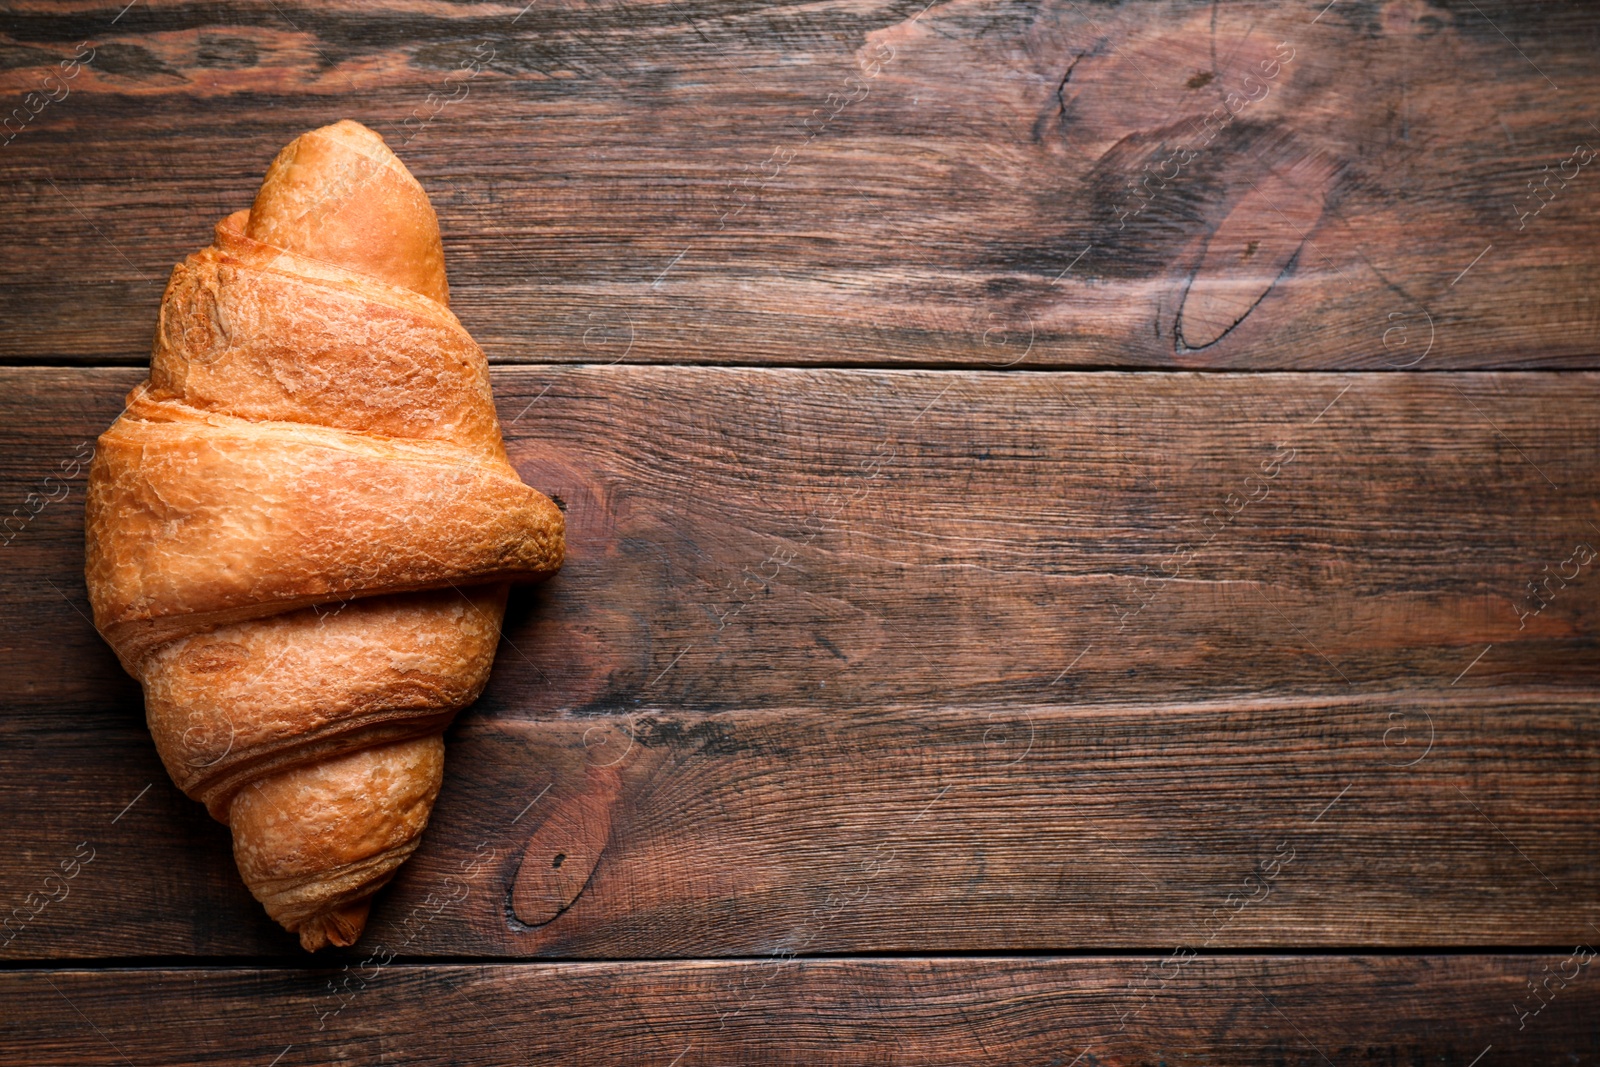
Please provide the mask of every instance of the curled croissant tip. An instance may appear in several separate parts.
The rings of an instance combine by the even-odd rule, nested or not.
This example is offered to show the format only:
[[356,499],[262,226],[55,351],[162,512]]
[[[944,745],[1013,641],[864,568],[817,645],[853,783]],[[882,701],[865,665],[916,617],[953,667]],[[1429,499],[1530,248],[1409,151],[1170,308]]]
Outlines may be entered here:
[[387,144],[379,133],[354,120],[344,119],[335,123],[312,130],[309,134],[322,136],[348,144],[382,148],[385,155],[390,153]]
[[341,905],[311,917],[297,929],[302,946],[307,951],[313,952],[330,944],[341,947],[347,947],[355,943],[364,928],[370,906],[370,897]]

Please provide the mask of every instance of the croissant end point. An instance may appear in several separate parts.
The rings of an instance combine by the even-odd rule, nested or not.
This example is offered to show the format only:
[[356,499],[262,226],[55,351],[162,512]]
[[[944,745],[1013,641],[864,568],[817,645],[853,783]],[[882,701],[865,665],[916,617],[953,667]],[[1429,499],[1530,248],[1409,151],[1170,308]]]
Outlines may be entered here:
[[341,947],[347,947],[355,943],[364,928],[369,912],[371,897],[366,897],[313,916],[298,928],[301,945],[306,951],[315,951],[330,944]]
[[448,306],[448,292],[438,220],[425,192],[379,134],[349,119],[304,133],[283,149],[271,163],[246,221],[246,236],[286,251],[328,263],[416,292]]

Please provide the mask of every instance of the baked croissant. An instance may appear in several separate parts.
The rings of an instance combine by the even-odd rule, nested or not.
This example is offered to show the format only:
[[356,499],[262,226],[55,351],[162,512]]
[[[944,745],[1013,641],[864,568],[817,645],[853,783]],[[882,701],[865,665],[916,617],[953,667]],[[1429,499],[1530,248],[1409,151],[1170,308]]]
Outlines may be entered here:
[[237,865],[252,894],[309,950],[355,942],[373,896],[417,846],[442,781],[443,732],[455,713],[479,697],[490,671],[510,583],[554,574],[563,558],[563,516],[547,497],[521,483],[504,450],[482,352],[451,313],[437,219],[421,186],[375,132],[348,120],[296,138],[272,163],[253,205],[219,222],[213,245],[175,267],[162,301],[149,375],[99,442],[88,477],[86,578],[97,628],[144,690],[149,728],[174,783],[231,828]]

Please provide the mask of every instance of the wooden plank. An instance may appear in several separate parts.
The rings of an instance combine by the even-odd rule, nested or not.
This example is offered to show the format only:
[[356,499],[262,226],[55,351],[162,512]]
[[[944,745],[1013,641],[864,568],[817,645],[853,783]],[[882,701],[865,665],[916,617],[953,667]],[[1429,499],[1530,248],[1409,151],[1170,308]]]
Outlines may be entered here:
[[[1600,881],[1600,788],[1591,772],[1600,750],[1594,702],[1545,694],[1122,707],[861,708],[845,716],[833,711],[693,714],[659,709],[639,716],[517,721],[497,684],[450,732],[445,786],[422,847],[379,900],[354,960],[376,951],[416,958],[458,955],[589,959],[875,953],[1382,947],[1552,946],[1589,938]],[[130,707],[53,726],[11,722],[0,730],[0,807],[15,828],[0,864],[9,903],[40,909],[3,951],[14,959],[181,955],[304,957],[240,889],[226,832],[169,785]],[[69,883],[44,881],[76,853],[94,856]]]
[[[856,708],[866,705],[1146,702],[1487,686],[1596,686],[1600,582],[1594,581],[1600,477],[1592,446],[1600,430],[1600,378],[1588,373],[1489,375],[1166,375],[807,371],[616,367],[504,369],[494,380],[513,461],[526,481],[566,503],[570,555],[559,579],[515,599],[495,674],[499,705],[520,716],[665,708]],[[7,544],[9,617],[30,620],[0,651],[13,705],[54,709],[134,702],[134,689],[84,618],[80,479],[48,483],[114,418],[135,371],[59,369],[0,373],[0,490],[25,519],[29,492],[57,496]]]
[[[689,2],[296,6],[244,3],[58,6],[37,1],[11,6],[0,29],[0,85],[28,118],[4,133],[0,234],[0,317],[28,327],[0,332],[0,359],[142,362],[169,265],[206,242],[216,219],[249,203],[269,158],[298,132],[346,115],[384,131],[439,205],[458,312],[495,361],[1204,367],[1594,366],[1600,262],[1600,189],[1591,159],[1600,134],[1571,104],[1600,93],[1600,12],[1583,5],[1327,5],[1321,0],[1200,5],[1174,0],[1105,6],[1062,0],[955,0],[938,4]],[[38,94],[83,41],[92,54],[50,102]]]
[[[411,967],[373,963],[350,971],[217,969],[0,973],[0,992],[7,1005],[0,1036],[7,1049],[39,1066],[87,1063],[296,1065],[353,1062],[459,1063],[930,1064],[1209,1064],[1446,1063],[1587,1062],[1600,1053],[1600,996],[1591,963],[1565,949],[1550,954],[1393,957],[1132,959],[898,959]],[[1549,977],[1555,994],[1539,1014],[1517,1020],[1512,1004],[1535,1005],[1526,985]]]

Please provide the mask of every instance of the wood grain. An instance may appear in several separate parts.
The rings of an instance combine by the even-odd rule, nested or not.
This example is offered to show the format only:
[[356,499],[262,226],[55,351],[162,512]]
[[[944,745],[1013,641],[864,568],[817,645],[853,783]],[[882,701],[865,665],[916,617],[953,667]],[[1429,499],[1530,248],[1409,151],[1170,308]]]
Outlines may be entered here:
[[[512,458],[526,483],[561,498],[567,509],[569,557],[559,580],[515,600],[489,699],[511,716],[616,713],[659,707],[700,710],[943,704],[1153,702],[1486,686],[1594,687],[1600,560],[1585,560],[1599,534],[1600,379],[1591,374],[1125,375],[550,367],[503,369],[494,380]],[[0,374],[1,493],[22,507],[30,490],[59,494],[5,548],[15,578],[5,592],[10,615],[31,621],[0,653],[16,706],[59,709],[137,703],[134,688],[84,620],[80,481],[42,483],[112,420],[137,372],[59,369]]]
[[1575,965],[1566,951],[1534,956],[1203,958],[1166,966],[1172,977],[1153,982],[1163,959],[926,959],[460,966],[244,971],[234,969],[0,973],[7,1012],[0,1024],[0,1042],[32,1065],[95,1063],[262,1065],[285,1067],[336,1062],[751,1064],[1212,1064],[1443,1063],[1590,1062],[1600,1051],[1593,1020],[1600,1003],[1590,965],[1519,1028],[1510,1005],[1531,1002],[1526,983]]
[[[566,503],[571,555],[562,576],[517,601],[488,691],[452,732],[447,785],[423,848],[376,911],[371,937],[403,953],[631,957],[840,952],[1138,949],[1181,942],[1239,947],[1551,945],[1584,935],[1596,889],[1594,564],[1570,555],[1594,515],[1599,382],[1590,374],[1157,375],[546,367],[499,369],[494,384],[520,473]],[[31,621],[8,640],[9,699],[0,804],[19,831],[0,876],[19,898],[84,840],[103,850],[72,890],[4,951],[26,958],[292,952],[237,885],[223,831],[169,787],[140,724],[140,697],[80,614],[81,520],[72,496],[47,506],[11,543],[7,614]],[[7,370],[5,476],[14,490],[111,420],[133,371]],[[1282,845],[1296,854],[1283,880],[1261,886]],[[1249,908],[1228,898],[1255,875]]]
[[[343,2],[23,0],[0,15],[0,375],[1,704],[0,1060],[38,1064],[469,1062],[1223,1064],[1590,1062],[1600,1057],[1592,967],[1554,991],[1548,981],[1600,935],[1597,674],[1600,394],[1600,186],[1595,169],[1600,11],[1583,5],[1025,0]],[[566,507],[572,555],[556,582],[515,596],[490,689],[450,732],[446,784],[422,849],[381,897],[361,945],[308,960],[241,887],[223,829],[171,787],[143,727],[140,694],[90,627],[82,587],[82,479],[93,444],[141,373],[167,271],[253,195],[270,157],[299,132],[348,116],[383,131],[440,211],[457,312],[489,354],[513,462]]]
[[[169,265],[207,243],[213,222],[250,202],[268,160],[298,132],[347,116],[381,129],[429,190],[441,213],[458,312],[495,361],[526,362],[1327,368],[1594,366],[1600,324],[1591,295],[1600,281],[1600,186],[1589,164],[1600,134],[1576,103],[1600,92],[1600,13],[1584,5],[1271,3],[1082,5],[1073,0],[952,0],[932,5],[845,0],[806,5],[721,0],[301,6],[234,1],[218,4],[16,4],[0,23],[0,89],[26,106],[0,151],[0,359],[142,362]],[[83,42],[93,53],[55,103],[28,96]]]
[[[1381,947],[1390,949],[1574,943],[1595,937],[1600,789],[1590,771],[1600,751],[1592,704],[1534,692],[1517,696],[1079,708],[863,708],[854,712],[649,714],[537,722],[508,721],[480,704],[449,733],[445,785],[422,847],[378,900],[362,943],[335,958],[488,956],[596,959],[886,953]],[[203,955],[305,958],[292,938],[271,924],[239,885],[225,830],[170,786],[130,707],[121,718],[81,715],[72,730],[7,725],[0,763],[0,805],[16,822],[0,875],[20,906],[24,890],[56,895],[3,951],[13,959]],[[76,850],[94,857],[62,891],[43,882]]]

